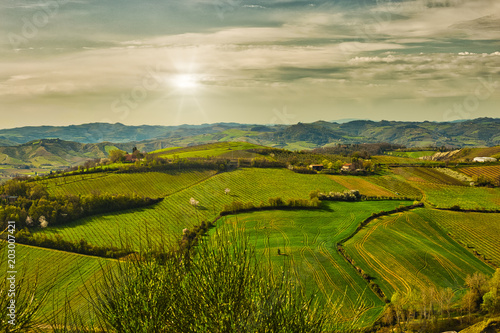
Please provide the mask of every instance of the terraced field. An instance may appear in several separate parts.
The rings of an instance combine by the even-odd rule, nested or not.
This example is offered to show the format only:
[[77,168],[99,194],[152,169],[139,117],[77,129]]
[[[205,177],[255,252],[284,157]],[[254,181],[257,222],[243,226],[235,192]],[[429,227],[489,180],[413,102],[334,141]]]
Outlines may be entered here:
[[[154,206],[104,215],[99,215],[79,220],[67,225],[47,228],[39,231],[49,235],[61,234],[64,239],[78,241],[83,238],[93,245],[107,246],[112,245],[117,246],[124,242],[129,243],[136,249],[146,246],[149,241],[175,244],[182,234],[183,228],[190,228],[204,220],[209,221],[214,219],[222,209],[223,205],[238,201],[246,202],[251,201],[258,205],[261,201],[267,202],[270,197],[295,198],[308,199],[310,191],[318,189],[322,191],[341,191],[346,189],[324,175],[308,175],[300,174],[284,169],[265,169],[249,168],[218,174],[195,185],[184,189],[169,196]],[[190,198],[195,198],[199,203],[197,209],[190,204]],[[230,188],[230,194],[226,196],[224,189]],[[143,194],[148,195],[147,189]]]
[[[16,247],[17,277],[20,278],[24,276],[26,280],[32,283],[38,281],[38,291],[43,294],[50,286],[48,297],[41,310],[40,316],[46,315],[64,308],[65,302],[68,301],[74,311],[86,314],[88,309],[86,297],[87,297],[85,281],[87,281],[87,287],[90,287],[90,283],[100,276],[101,268],[111,265],[114,261],[105,259],[81,255],[65,252],[34,247],[18,244]],[[5,278],[5,270],[2,270],[1,278]]]
[[[342,308],[340,312],[346,321],[352,320],[358,307],[360,307],[360,326],[369,325],[382,312],[384,304],[368,287],[366,283],[357,273],[354,268],[343,259],[336,249],[336,243],[354,232],[358,225],[373,213],[383,210],[391,210],[400,205],[409,205],[408,201],[369,201],[356,203],[336,202],[325,202],[326,209],[309,211],[271,211],[247,213],[229,217],[219,221],[218,228],[229,228],[235,226],[243,231],[249,238],[251,243],[265,256],[269,256],[274,264],[279,266],[284,258],[290,259],[301,284],[310,292],[318,288],[324,301],[332,305],[338,302]],[[279,248],[282,255],[276,254]]]
[[439,225],[455,240],[471,250],[475,250],[480,254],[485,256],[487,260],[490,260],[496,267],[500,267],[500,251],[498,234],[500,236],[500,214],[488,213],[469,213],[445,211],[433,210],[419,210],[417,213],[423,218],[427,220],[431,220]]
[[133,173],[99,173],[84,175],[74,175],[51,179],[44,182],[51,194],[89,194],[96,190],[102,192],[117,194],[128,194],[135,193],[150,197],[163,197],[169,195],[189,186],[193,185],[210,177],[215,175],[216,171],[206,170],[201,171],[176,171]]
[[359,190],[361,194],[368,196],[381,196],[394,197],[398,195],[369,181],[373,177],[365,177],[347,176],[333,175],[329,175],[328,177],[346,188],[350,190]]
[[491,188],[462,186],[450,186],[428,183],[414,183],[414,185],[423,191],[428,202],[434,205],[438,208],[449,208],[456,205],[460,206],[463,209],[500,209],[500,188]]
[[482,262],[464,248],[454,241],[437,225],[426,214],[425,209],[422,209],[381,218],[371,222],[344,245],[346,250],[358,266],[362,267],[370,276],[375,277],[375,281],[389,298],[396,291],[408,292],[412,290],[418,290],[430,285],[441,287],[450,287],[455,289],[463,286],[466,275],[476,272],[491,274],[494,270]]
[[474,176],[483,176],[492,181],[495,182],[500,180],[500,165],[494,165],[490,166],[483,166],[473,167],[461,168],[457,170],[471,177]]
[[428,183],[448,185],[455,185],[459,186],[465,184],[459,180],[432,168],[416,167],[397,167],[391,169],[395,174],[400,175],[409,181],[424,183]]

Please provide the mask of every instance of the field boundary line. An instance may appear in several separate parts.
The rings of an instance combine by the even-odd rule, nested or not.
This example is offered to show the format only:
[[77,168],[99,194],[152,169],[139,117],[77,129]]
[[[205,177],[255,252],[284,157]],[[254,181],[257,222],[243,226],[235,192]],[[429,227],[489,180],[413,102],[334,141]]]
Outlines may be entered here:
[[[37,249],[42,249],[47,251],[51,251],[55,252],[68,254],[72,255],[81,256],[89,258],[93,258],[102,260],[115,261],[119,261],[119,259],[109,258],[92,255],[83,254],[74,252],[67,251],[56,249],[49,248],[26,244],[20,243],[17,245],[22,245],[23,247],[27,247]],[[0,240],[0,241],[4,241],[5,240]]]
[[336,246],[336,250],[339,254],[354,270],[367,284],[369,288],[377,297],[383,301],[385,301],[385,295],[379,285],[372,282],[375,287],[383,293],[381,295],[373,290],[369,281],[366,280],[363,276],[358,270],[356,266],[347,257],[347,253],[344,247],[344,243],[351,239],[361,231],[367,224],[384,216],[389,216],[393,214],[412,210],[418,208],[425,207],[423,203],[413,204],[414,205],[405,206],[389,211],[383,211],[379,213],[375,213],[371,216],[361,222],[354,232],[350,235],[337,242]]

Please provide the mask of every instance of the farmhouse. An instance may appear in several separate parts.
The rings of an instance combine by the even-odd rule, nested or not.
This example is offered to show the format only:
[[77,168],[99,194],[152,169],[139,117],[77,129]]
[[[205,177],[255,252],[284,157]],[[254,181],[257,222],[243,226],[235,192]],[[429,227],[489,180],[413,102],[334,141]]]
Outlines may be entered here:
[[487,162],[496,162],[497,160],[496,158],[490,157],[476,157],[472,160],[475,162],[482,162],[480,163]]
[[136,161],[137,161],[137,157],[135,155],[131,154],[127,154],[126,156],[125,154],[125,162],[132,163]]
[[341,171],[345,172],[349,171],[354,170],[354,168],[353,164],[349,163],[346,164],[345,164],[341,167]]
[[315,171],[321,171],[324,167],[324,165],[322,164],[313,164],[309,165],[309,168]]

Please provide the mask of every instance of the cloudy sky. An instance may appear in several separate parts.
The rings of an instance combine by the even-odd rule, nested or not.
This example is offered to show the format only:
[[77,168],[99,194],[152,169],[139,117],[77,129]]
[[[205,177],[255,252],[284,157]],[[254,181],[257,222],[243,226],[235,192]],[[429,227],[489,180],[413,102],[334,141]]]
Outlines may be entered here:
[[60,125],[100,122],[171,125],[220,122],[265,123],[290,123],[351,118],[381,120],[417,120],[444,121],[500,115],[500,1],[496,0],[267,0],[1,0],[0,8],[0,128],[34,125]]

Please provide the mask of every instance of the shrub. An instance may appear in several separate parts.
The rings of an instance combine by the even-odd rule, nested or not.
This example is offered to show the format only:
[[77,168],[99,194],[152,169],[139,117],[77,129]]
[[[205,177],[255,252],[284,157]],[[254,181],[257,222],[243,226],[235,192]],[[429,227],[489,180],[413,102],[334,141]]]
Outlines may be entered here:
[[325,317],[322,311],[312,298],[305,298],[298,287],[287,273],[277,274],[261,265],[254,248],[249,245],[248,241],[234,231],[227,234],[217,234],[212,238],[201,242],[189,261],[185,260],[186,256],[170,257],[161,265],[154,260],[131,260],[105,273],[102,282],[94,288],[96,295],[92,300],[101,321],[113,331],[125,333],[159,332],[323,332]]

